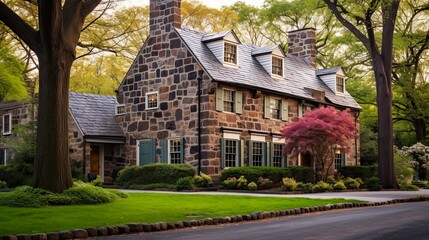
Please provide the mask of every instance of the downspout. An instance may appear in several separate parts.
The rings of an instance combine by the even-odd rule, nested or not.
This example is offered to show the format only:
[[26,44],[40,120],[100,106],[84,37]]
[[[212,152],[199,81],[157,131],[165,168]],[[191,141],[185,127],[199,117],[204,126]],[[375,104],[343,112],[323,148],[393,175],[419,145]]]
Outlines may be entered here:
[[201,171],[201,158],[202,154],[201,153],[201,96],[202,94],[201,89],[202,79],[202,75],[199,75],[197,79],[198,83],[198,175],[200,175]]
[[359,119],[360,112],[358,111],[355,117],[355,166],[359,165],[358,164],[358,149],[357,138],[358,140],[357,133],[358,135],[357,123],[358,117]]

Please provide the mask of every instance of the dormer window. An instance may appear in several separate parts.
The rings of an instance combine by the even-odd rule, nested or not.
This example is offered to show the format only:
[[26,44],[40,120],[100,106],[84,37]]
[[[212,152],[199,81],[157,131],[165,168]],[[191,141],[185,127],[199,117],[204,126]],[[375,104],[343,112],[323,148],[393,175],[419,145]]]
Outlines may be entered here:
[[339,76],[336,76],[336,91],[339,93],[344,93],[344,78]]
[[225,42],[224,45],[224,62],[232,64],[237,65],[237,45]]
[[283,59],[278,57],[273,56],[272,59],[272,74],[278,76],[283,76]]

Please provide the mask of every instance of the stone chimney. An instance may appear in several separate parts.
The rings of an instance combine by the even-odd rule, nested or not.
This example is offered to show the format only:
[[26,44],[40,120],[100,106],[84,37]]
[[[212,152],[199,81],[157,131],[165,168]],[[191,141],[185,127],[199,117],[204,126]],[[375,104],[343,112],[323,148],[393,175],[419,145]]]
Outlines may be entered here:
[[181,28],[181,0],[150,0],[150,35],[153,36],[159,35],[171,32],[173,31],[173,28]]
[[316,57],[317,53],[316,44],[316,30],[313,28],[307,28],[288,32],[288,53],[296,56],[301,57],[306,59],[310,65],[316,68]]

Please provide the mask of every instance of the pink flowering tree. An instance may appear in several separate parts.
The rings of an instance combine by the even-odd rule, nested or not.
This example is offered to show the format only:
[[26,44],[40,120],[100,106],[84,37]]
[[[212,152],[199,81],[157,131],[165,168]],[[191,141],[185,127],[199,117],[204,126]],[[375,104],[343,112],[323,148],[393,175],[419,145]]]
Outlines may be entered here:
[[330,106],[326,108],[319,108],[305,113],[303,117],[285,126],[281,131],[282,136],[286,139],[286,145],[284,150],[287,155],[297,156],[301,153],[305,153],[310,152],[315,163],[316,173],[317,180],[326,180],[333,166],[335,154],[335,150],[339,148],[349,151],[350,147],[348,143],[350,139],[355,139],[355,124],[354,119],[350,114],[350,110],[339,111]]

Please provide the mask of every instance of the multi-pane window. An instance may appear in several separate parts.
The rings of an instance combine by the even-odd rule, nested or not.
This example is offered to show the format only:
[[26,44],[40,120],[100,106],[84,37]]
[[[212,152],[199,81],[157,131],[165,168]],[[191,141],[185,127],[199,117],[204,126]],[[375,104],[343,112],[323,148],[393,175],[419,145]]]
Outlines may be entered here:
[[158,92],[148,92],[150,93],[146,93],[146,109],[154,109],[158,108]]
[[283,167],[283,158],[284,160],[283,153],[283,148],[284,144],[276,143],[273,144],[273,148],[272,165],[275,167]]
[[252,151],[251,155],[252,165],[255,166],[263,166],[264,159],[263,148],[263,142],[252,142]]
[[180,164],[181,162],[182,157],[181,156],[182,151],[181,146],[182,148],[181,139],[170,139],[169,144],[169,153],[170,163],[173,164]]
[[336,79],[336,91],[342,93],[344,93],[344,78],[337,76]]
[[283,76],[283,59],[276,57],[272,57],[272,74],[280,76]]
[[227,43],[225,43],[224,46],[224,62],[228,63],[237,64],[237,46],[233,44]]
[[345,155],[344,151],[340,150],[339,152],[338,149],[335,153],[334,164],[335,164],[335,168],[336,170],[340,168],[344,165]]
[[125,105],[116,105],[116,115],[121,115],[125,114]]
[[274,119],[281,119],[281,105],[282,101],[280,99],[272,98],[270,100],[270,117]]
[[11,134],[12,117],[11,114],[7,114],[3,115],[3,122],[2,127],[3,125],[2,133],[3,131],[3,135],[5,135]]
[[236,165],[238,161],[238,147],[237,140],[231,140],[228,139],[224,140],[224,142],[225,146],[224,147],[224,167],[236,167]]
[[223,92],[224,96],[223,97],[223,110],[226,111],[230,112],[234,112],[235,108],[235,91],[226,89],[224,89]]

